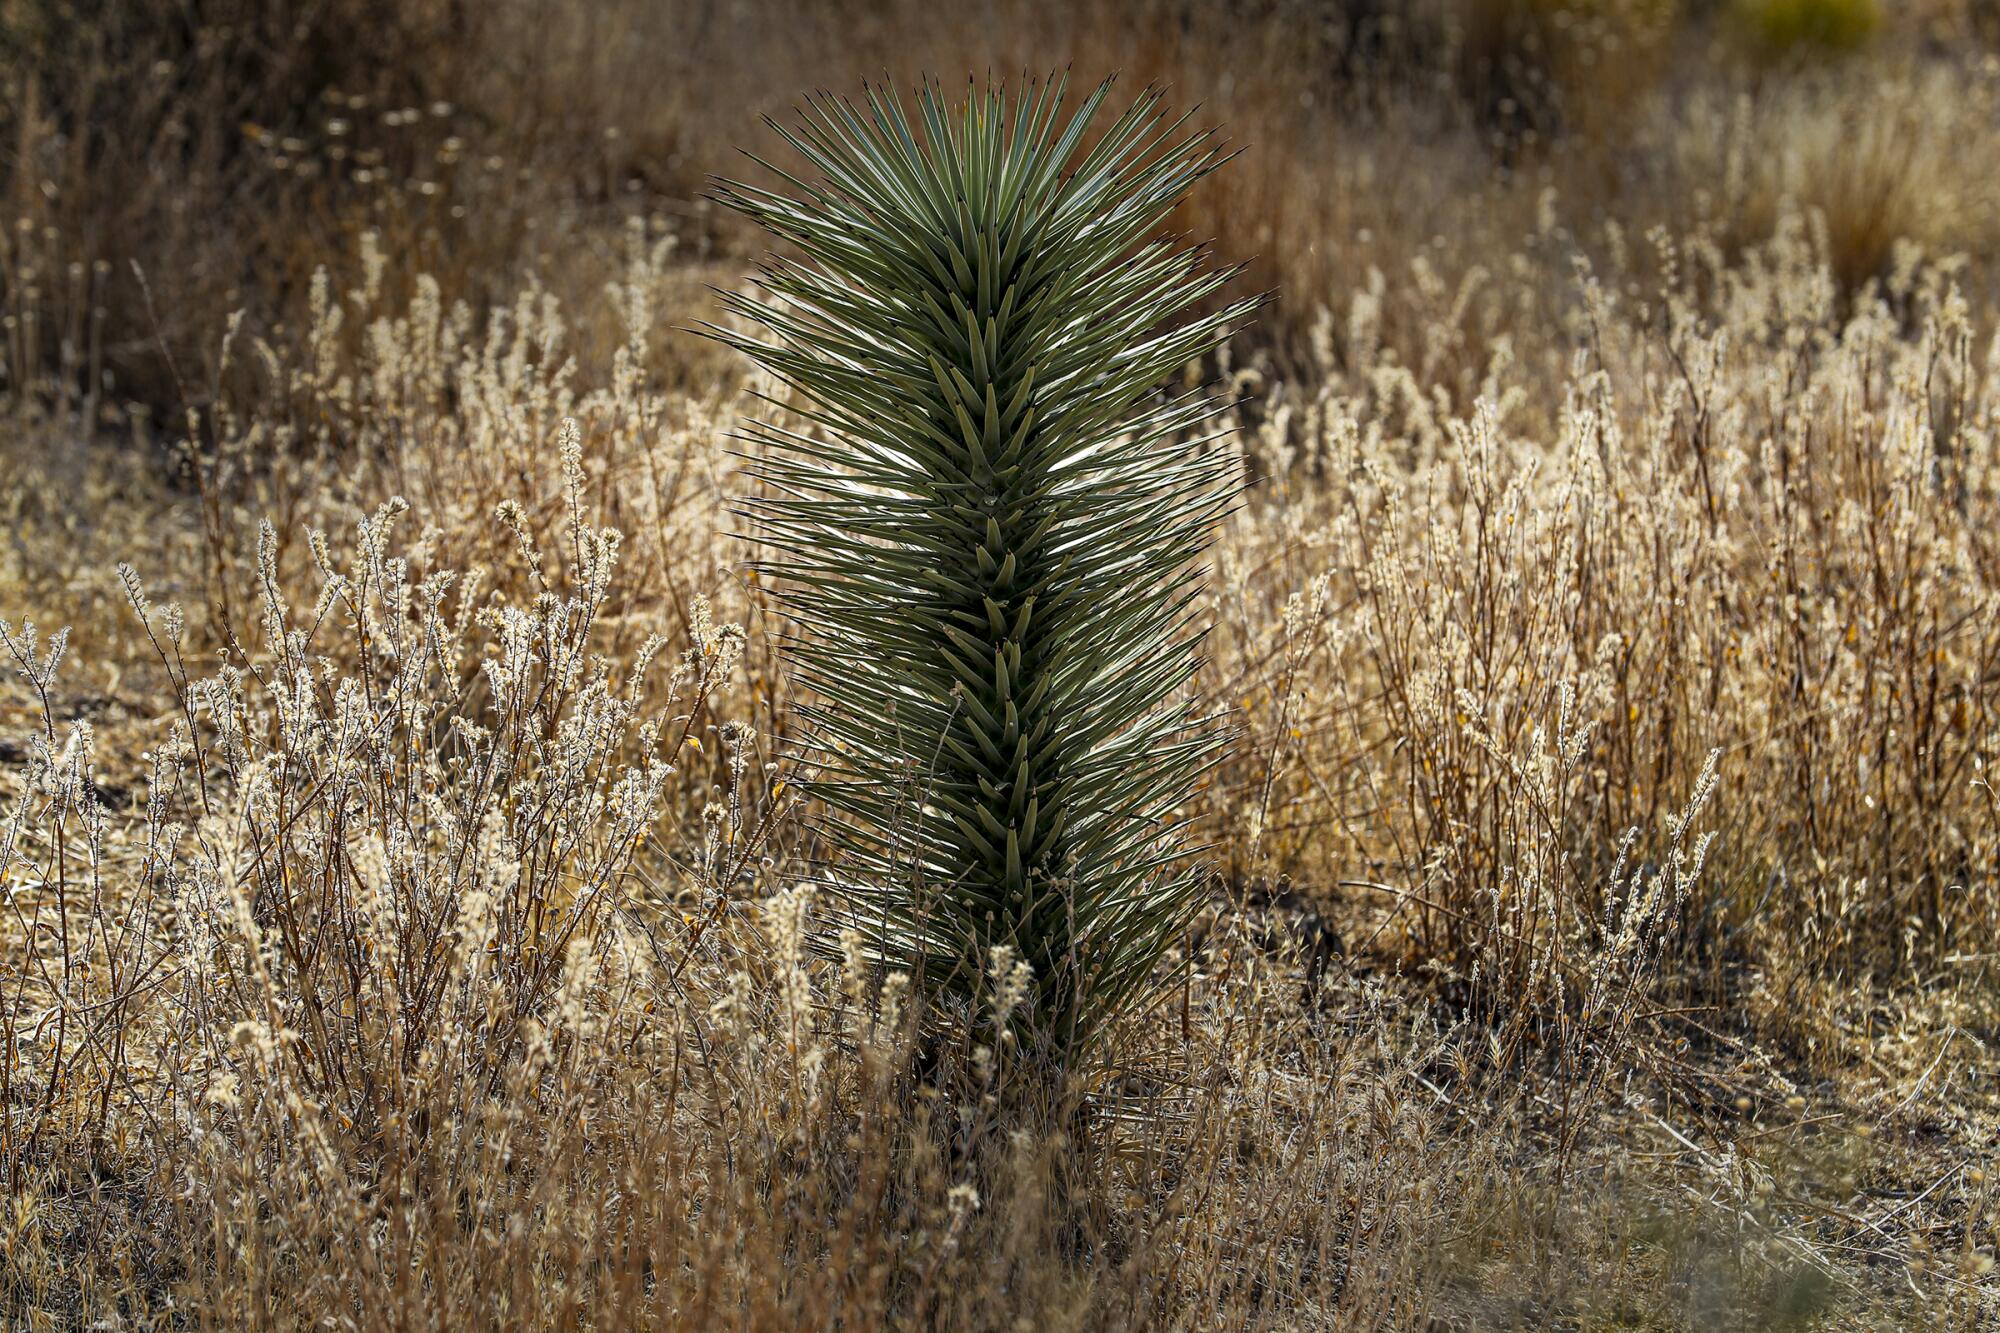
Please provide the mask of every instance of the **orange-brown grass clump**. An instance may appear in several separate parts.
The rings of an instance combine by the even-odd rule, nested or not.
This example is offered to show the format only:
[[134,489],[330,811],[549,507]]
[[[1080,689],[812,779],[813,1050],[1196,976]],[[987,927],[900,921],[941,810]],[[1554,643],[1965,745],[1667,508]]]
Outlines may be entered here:
[[[1844,49],[1751,43],[1745,15],[1662,6],[1438,4],[1396,27],[1362,4],[1148,27],[1155,71],[1236,84],[1216,104],[1252,144],[1236,183],[1191,204],[1282,279],[1281,316],[1180,377],[1234,397],[1250,497],[1221,533],[1198,617],[1216,626],[1190,700],[1228,711],[1237,739],[1186,808],[1213,848],[1204,911],[1162,967],[1164,1003],[1120,1018],[1055,1119],[1007,1045],[935,1041],[919,986],[873,966],[802,873],[821,864],[772,606],[727,513],[755,481],[730,440],[778,386],[674,328],[719,315],[704,283],[737,284],[739,240],[687,200],[746,111],[811,80],[791,50],[818,41],[835,77],[915,31],[933,68],[1002,43],[902,16],[769,30],[761,82],[743,15],[601,5],[571,27],[509,3],[402,30],[367,71],[339,70],[312,25],[154,27],[146,6],[93,42],[55,6],[0,9],[9,98],[0,331],[0,1313],[9,1326],[1812,1327],[1986,1327],[2000,1314],[1996,931],[2000,931],[2000,355],[1984,186],[1953,171],[1982,131],[1976,8],[1900,6]],[[80,187],[107,152],[111,86],[160,134],[118,205]],[[621,71],[648,33],[686,34],[688,82],[642,108]],[[1006,41],[1108,63],[1089,16],[1023,6]],[[545,52],[509,121],[477,61],[540,31]],[[1605,48],[1646,50],[1659,96],[1598,102]],[[1319,83],[1273,54],[1255,86],[1241,72],[1307,30],[1338,50]],[[262,102],[206,157],[207,99],[232,86]],[[1026,981],[1004,956],[977,990],[1001,1030]],[[97,81],[87,115],[61,68],[149,72],[162,86]],[[270,85],[222,77],[259,51]]]

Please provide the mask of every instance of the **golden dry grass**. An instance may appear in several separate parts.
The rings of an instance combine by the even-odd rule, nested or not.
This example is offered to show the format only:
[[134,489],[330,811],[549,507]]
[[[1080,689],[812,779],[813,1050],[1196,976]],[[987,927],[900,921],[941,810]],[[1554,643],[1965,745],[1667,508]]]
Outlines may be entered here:
[[[2000,370],[1992,183],[1963,167],[1996,145],[1989,27],[1977,6],[1909,6],[1851,43],[1774,42],[1748,6],[1479,3],[1246,7],[996,4],[976,29],[901,6],[388,6],[137,6],[97,23],[57,2],[0,7],[4,139],[0,777],[0,1160],[0,1309],[10,1326],[1985,1327],[2000,1310],[2000,1203],[1987,1162],[2000,1121],[2000,795]],[[1168,78],[1251,145],[1184,219],[1281,288],[1280,314],[1189,376],[1244,395],[1237,445],[1258,485],[1217,548],[1203,689],[1241,729],[1200,808],[1216,889],[1164,1006],[1129,1021],[1060,1115],[995,1052],[936,1048],[901,982],[814,951],[810,819],[787,789],[790,714],[771,612],[726,510],[745,483],[726,437],[767,385],[679,328],[707,315],[751,244],[707,213],[698,181],[801,88],[916,70],[1038,67]]]

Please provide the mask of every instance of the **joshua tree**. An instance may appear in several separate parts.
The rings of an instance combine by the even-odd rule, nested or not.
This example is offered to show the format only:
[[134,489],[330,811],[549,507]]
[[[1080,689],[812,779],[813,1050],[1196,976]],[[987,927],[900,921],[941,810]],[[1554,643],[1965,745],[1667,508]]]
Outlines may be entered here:
[[1197,561],[1238,490],[1238,462],[1207,428],[1221,409],[1209,395],[1170,396],[1162,386],[1224,339],[1253,303],[1193,315],[1231,276],[1159,230],[1191,185],[1225,160],[1210,132],[1186,132],[1151,91],[1092,138],[1108,83],[1065,117],[1062,79],[1006,95],[990,89],[954,108],[927,82],[912,119],[893,92],[868,88],[863,105],[817,97],[782,135],[807,165],[772,189],[721,181],[717,196],[793,246],[801,257],[769,259],[752,295],[724,298],[761,336],[712,329],[797,393],[775,420],[749,428],[764,486],[748,506],[798,630],[786,642],[801,685],[828,838],[844,853],[837,900],[880,964],[910,971],[933,997],[974,1000],[996,948],[1032,968],[1033,983],[1010,1023],[1027,1050],[1058,1066],[1082,1054],[1112,1014],[1144,993],[1196,900],[1181,811],[1218,744],[1187,698],[1200,642],[1189,613],[1201,583]]

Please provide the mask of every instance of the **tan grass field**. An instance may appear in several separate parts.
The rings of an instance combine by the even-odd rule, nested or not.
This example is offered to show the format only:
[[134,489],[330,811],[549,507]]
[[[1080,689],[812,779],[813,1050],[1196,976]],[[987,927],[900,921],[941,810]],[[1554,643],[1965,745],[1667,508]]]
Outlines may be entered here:
[[[1972,0],[1097,0],[967,5],[389,0],[0,0],[0,1225],[0,1326],[28,1328],[1987,1328],[2000,1312],[2000,184],[2000,22]],[[814,88],[1067,67],[1165,87],[1245,150],[1174,217],[1276,303],[1182,382],[1225,400],[1250,489],[1211,553],[1198,692],[1232,737],[1192,804],[1211,886],[1154,1004],[1125,1015],[1055,1124],[1019,1112],[1006,1051],[937,1048],[908,983],[828,944],[816,810],[801,795],[782,618],[731,505],[756,483],[733,435],[780,386],[688,327],[713,318],[765,243],[702,193]]]

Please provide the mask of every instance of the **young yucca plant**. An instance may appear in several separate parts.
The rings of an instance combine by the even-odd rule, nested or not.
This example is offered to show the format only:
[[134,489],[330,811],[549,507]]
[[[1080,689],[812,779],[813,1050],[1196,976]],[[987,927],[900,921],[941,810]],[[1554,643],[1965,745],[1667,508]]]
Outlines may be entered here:
[[763,492],[746,503],[797,628],[786,643],[800,683],[826,833],[846,864],[830,886],[840,919],[878,964],[910,972],[929,994],[976,1014],[985,977],[1026,964],[1034,980],[1009,1027],[1039,1059],[1061,1065],[1082,1054],[1112,1015],[1144,993],[1197,899],[1180,810],[1218,745],[1186,696],[1200,642],[1189,615],[1202,576],[1195,563],[1238,490],[1239,465],[1209,427],[1221,409],[1208,395],[1168,396],[1162,383],[1221,342],[1255,302],[1189,316],[1232,275],[1205,269],[1200,249],[1159,238],[1158,227],[1192,184],[1225,160],[1211,131],[1185,131],[1151,91],[1091,139],[1108,82],[1066,116],[1062,79],[1005,93],[989,89],[954,107],[927,82],[911,118],[893,91],[810,100],[793,130],[771,122],[807,165],[772,189],[723,180],[716,194],[803,254],[766,262],[753,294],[723,297],[761,336],[711,328],[797,392],[778,421],[749,427]]

